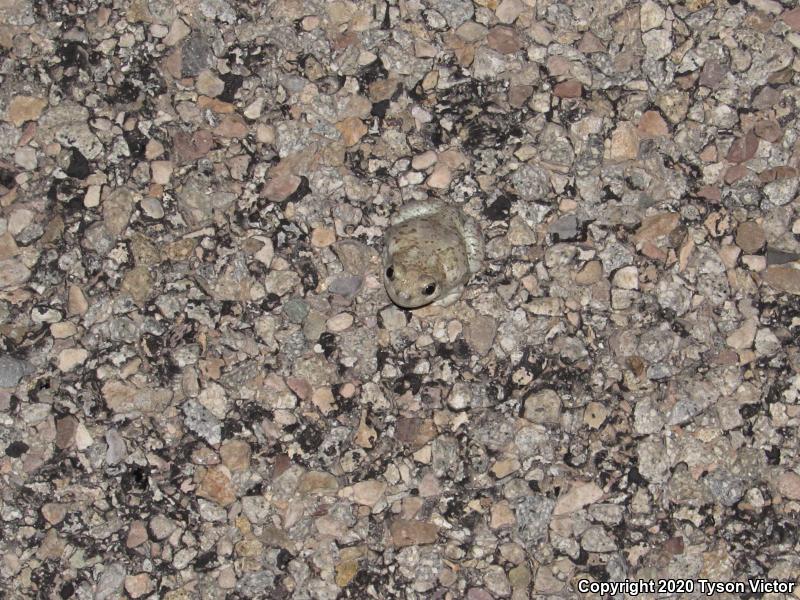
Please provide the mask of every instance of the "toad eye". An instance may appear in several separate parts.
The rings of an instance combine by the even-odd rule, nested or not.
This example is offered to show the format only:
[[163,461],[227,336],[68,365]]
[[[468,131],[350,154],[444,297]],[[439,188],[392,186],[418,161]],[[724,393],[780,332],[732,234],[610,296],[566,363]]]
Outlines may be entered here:
[[392,266],[390,266],[385,270],[386,278],[390,280],[393,279],[394,275],[394,270]]
[[427,286],[423,288],[423,294],[427,296],[429,296],[433,294],[436,290],[436,283],[432,283],[427,285]]

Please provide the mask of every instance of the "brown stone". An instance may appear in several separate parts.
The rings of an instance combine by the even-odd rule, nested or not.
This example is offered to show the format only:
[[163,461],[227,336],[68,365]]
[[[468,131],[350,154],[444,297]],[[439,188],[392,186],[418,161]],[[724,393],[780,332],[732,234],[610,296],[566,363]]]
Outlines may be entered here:
[[47,532],[43,540],[36,553],[37,558],[41,560],[56,559],[60,559],[66,546],[66,542],[58,534],[57,530],[51,527]]
[[584,267],[577,273],[576,273],[574,278],[576,284],[585,286],[594,284],[601,279],[603,271],[601,261],[590,261],[584,265]]
[[652,241],[673,231],[680,221],[680,214],[672,212],[660,213],[645,218],[634,236],[634,240],[638,242],[643,241]]
[[755,154],[758,148],[759,141],[754,131],[749,131],[747,134],[733,142],[726,157],[728,161],[735,163],[742,163],[752,158]]
[[287,377],[286,382],[287,386],[297,395],[299,399],[304,400],[308,399],[311,395],[313,391],[312,387],[306,380],[293,377]]
[[490,31],[487,38],[487,45],[491,48],[503,54],[511,54],[520,50],[522,45],[518,35],[513,28],[504,26],[495,26]]
[[329,387],[322,387],[313,390],[311,394],[311,401],[323,415],[326,415],[336,408],[336,403],[334,395]]
[[430,176],[427,178],[426,183],[429,187],[436,189],[445,189],[449,186],[452,179],[452,171],[444,164],[439,164],[434,169]]
[[683,538],[679,536],[674,536],[667,539],[664,543],[663,547],[666,552],[671,555],[679,555],[683,554],[685,546]]
[[393,97],[401,81],[393,77],[390,77],[385,79],[378,79],[369,85],[369,98],[374,102],[380,102],[386,100],[388,100]]
[[338,491],[339,485],[336,477],[327,472],[319,471],[309,471],[302,475],[297,487],[297,492],[303,494],[333,495]]
[[525,5],[519,0],[502,0],[498,5],[495,11],[495,14],[499,22],[506,24],[511,24],[525,11]]
[[213,138],[210,132],[203,130],[198,130],[191,134],[179,130],[174,133],[172,138],[174,150],[177,156],[179,163],[184,164],[201,158],[207,154],[213,146]]
[[728,69],[716,60],[707,60],[702,69],[699,81],[700,85],[714,89],[716,89],[723,80]]
[[114,236],[118,236],[125,230],[128,225],[133,208],[134,202],[133,192],[128,187],[119,187],[110,192],[103,201],[102,208],[105,228]]
[[800,32],[800,7],[787,11],[786,11],[781,15],[781,19],[795,32]]
[[224,81],[217,77],[216,74],[209,70],[205,69],[198,74],[196,85],[196,89],[202,94],[212,97],[219,96],[224,90]]
[[38,119],[48,102],[43,98],[20,95],[13,98],[9,103],[6,111],[5,120],[9,121],[18,127],[27,121],[34,121]]
[[759,180],[763,183],[768,183],[780,179],[797,177],[798,173],[796,168],[783,165],[767,169],[759,173]]
[[208,96],[200,95],[197,101],[197,105],[202,109],[208,109],[218,114],[231,114],[235,112],[236,108],[233,104]]
[[324,227],[317,227],[312,230],[311,235],[311,242],[313,246],[318,248],[327,247],[333,244],[336,240],[336,234],[334,228]]
[[763,281],[770,286],[780,291],[786,292],[800,296],[800,269],[796,269],[785,265],[774,265],[767,268],[763,273]]
[[778,483],[778,491],[785,497],[794,500],[800,500],[800,475],[791,471],[787,471],[780,476]]
[[724,182],[729,185],[736,182],[743,178],[747,175],[749,171],[745,165],[741,164],[737,164],[732,166],[728,169],[726,171],[723,178]]
[[491,349],[497,330],[497,322],[493,317],[485,315],[479,315],[468,321],[464,329],[464,338],[467,343],[477,354],[482,355],[486,354]]
[[704,199],[714,203],[719,203],[721,200],[721,191],[718,187],[714,186],[702,186],[697,192],[697,196]]
[[298,188],[301,182],[301,178],[292,174],[276,176],[267,181],[261,193],[262,196],[273,202],[282,202],[288,199]]
[[385,482],[377,480],[365,480],[354,484],[352,487],[352,497],[353,501],[360,505],[373,507],[383,496],[386,490],[387,486]]
[[583,36],[578,47],[579,52],[586,54],[600,52],[604,52],[606,49],[604,44],[600,38],[590,31],[587,31]]
[[650,137],[665,136],[669,134],[669,130],[666,122],[657,111],[646,111],[642,116],[638,125],[638,130],[642,137]]
[[474,21],[466,21],[456,29],[456,35],[467,43],[474,43],[483,40],[488,34],[488,30],[485,26]]
[[633,160],[638,157],[639,141],[638,133],[631,123],[627,122],[622,122],[617,127],[612,134],[608,157],[612,161],[617,162],[622,161]]
[[234,472],[246,470],[249,466],[250,462],[251,450],[249,445],[245,440],[231,439],[224,442],[220,449],[220,455],[224,465]]
[[396,547],[403,547],[417,545],[431,544],[437,541],[438,527],[434,524],[422,521],[403,519],[396,519],[390,525],[390,531],[393,543]]
[[126,544],[127,548],[134,548],[147,541],[148,537],[147,529],[145,523],[139,519],[131,523],[126,540]]
[[342,561],[336,565],[336,572],[335,581],[336,585],[342,588],[346,587],[353,578],[358,572],[358,560],[349,560],[347,561]]
[[716,162],[718,155],[716,146],[714,143],[710,143],[703,149],[699,155],[699,158],[705,162]]
[[510,105],[516,108],[520,108],[525,104],[532,94],[534,89],[533,86],[525,85],[514,85],[509,87],[508,94],[508,100]]
[[6,231],[0,237],[0,260],[4,260],[12,258],[20,253],[19,249],[13,237],[10,232]]
[[154,587],[154,583],[151,576],[145,572],[134,575],[125,576],[124,584],[125,590],[131,598],[139,598],[153,591]]
[[415,417],[402,417],[398,419],[395,430],[395,438],[402,443],[409,445],[412,451],[415,451],[422,447],[436,436],[436,429],[432,420]]
[[504,500],[492,506],[490,522],[490,527],[495,530],[513,526],[515,522],[515,515],[508,502]]
[[137,305],[143,305],[150,293],[153,284],[153,280],[147,267],[141,266],[137,266],[126,273],[120,286],[122,290],[128,293]]
[[222,469],[218,467],[208,469],[197,490],[197,495],[204,498],[211,500],[223,506],[227,506],[233,503],[236,499],[236,495],[229,475]]
[[42,506],[42,515],[49,524],[54,525],[58,524],[65,518],[67,511],[67,505],[60,503],[47,503]]
[[225,115],[218,126],[214,130],[214,134],[225,138],[235,138],[239,139],[247,136],[249,129],[243,118],[238,115]]
[[603,497],[603,490],[593,482],[581,482],[579,481],[572,484],[569,491],[559,497],[553,510],[553,515],[563,515],[572,513],[588,505],[595,503]]
[[363,136],[367,134],[368,128],[358,117],[350,117],[341,121],[336,124],[336,129],[341,133],[344,144],[349,147],[358,143]]
[[582,86],[580,82],[576,80],[570,80],[562,82],[555,85],[553,92],[555,96],[562,98],[577,98],[581,97],[582,91]]
[[70,447],[74,442],[76,431],[78,426],[78,422],[76,418],[70,415],[62,418],[56,421],[56,437],[55,441],[56,447],[63,450]]
[[743,350],[751,347],[757,331],[758,322],[754,319],[747,319],[741,326],[729,334],[726,339],[726,344],[732,348],[738,350]]
[[754,131],[755,135],[762,139],[771,143],[775,143],[781,139],[783,135],[783,130],[778,121],[771,119],[769,120],[762,120],[755,123],[753,131]]
[[781,92],[770,86],[765,86],[759,92],[752,101],[753,108],[760,110],[768,109],[773,107],[781,101]]
[[766,236],[762,227],[757,223],[753,221],[747,221],[740,224],[736,232],[736,243],[746,254],[754,254],[761,250],[766,242]]

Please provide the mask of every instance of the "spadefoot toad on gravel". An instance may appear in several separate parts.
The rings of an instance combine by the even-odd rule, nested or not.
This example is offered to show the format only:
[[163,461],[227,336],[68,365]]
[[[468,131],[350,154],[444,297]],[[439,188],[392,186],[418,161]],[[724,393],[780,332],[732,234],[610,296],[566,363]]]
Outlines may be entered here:
[[484,243],[478,223],[455,206],[431,200],[412,202],[401,207],[390,221],[391,227],[386,231],[383,255],[383,277],[386,290],[392,301],[403,308],[416,308],[432,303],[446,307],[457,301],[471,275],[479,271],[484,260]]

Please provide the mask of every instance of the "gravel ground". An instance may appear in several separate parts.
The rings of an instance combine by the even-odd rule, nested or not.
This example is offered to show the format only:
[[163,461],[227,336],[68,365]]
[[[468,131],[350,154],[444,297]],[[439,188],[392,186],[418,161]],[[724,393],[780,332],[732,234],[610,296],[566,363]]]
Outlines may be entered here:
[[[6,598],[116,598],[469,599],[596,597],[588,583],[685,579],[696,597],[706,596],[701,581],[743,583],[752,577],[796,583],[800,572],[800,225],[798,115],[800,100],[800,11],[795,0],[567,0],[179,0],[0,0],[0,586]],[[486,262],[455,306],[403,310],[390,303],[381,281],[380,253],[390,216],[402,204],[426,197],[454,203],[480,222],[486,242]],[[717,598],[799,598],[799,590],[764,594],[720,593]]]

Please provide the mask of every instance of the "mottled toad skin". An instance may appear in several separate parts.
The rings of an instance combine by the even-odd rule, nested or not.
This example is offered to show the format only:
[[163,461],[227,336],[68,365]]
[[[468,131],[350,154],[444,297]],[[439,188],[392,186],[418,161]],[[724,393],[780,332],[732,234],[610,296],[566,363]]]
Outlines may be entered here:
[[457,301],[471,276],[480,270],[484,256],[484,245],[480,229],[476,221],[454,206],[434,201],[418,201],[402,206],[391,220],[391,227],[386,231],[383,255],[383,277],[386,290],[392,301],[403,308],[416,308],[432,303],[442,306],[447,306]]

